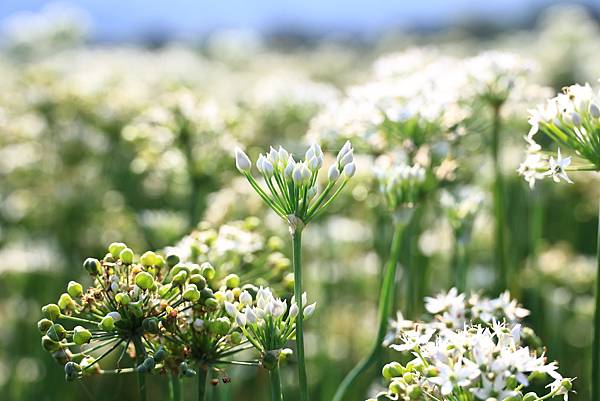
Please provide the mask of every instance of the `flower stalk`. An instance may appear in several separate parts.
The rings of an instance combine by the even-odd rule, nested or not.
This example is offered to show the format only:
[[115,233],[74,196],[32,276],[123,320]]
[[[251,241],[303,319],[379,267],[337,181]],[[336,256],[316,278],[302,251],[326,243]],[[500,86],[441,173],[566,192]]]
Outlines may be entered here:
[[500,160],[501,154],[500,150],[501,146],[500,142],[501,128],[501,103],[493,104],[492,137],[492,144],[491,148],[494,168],[493,204],[495,223],[495,262],[497,278],[497,283],[500,289],[507,288],[509,281],[509,275],[506,254],[506,235],[505,224],[506,218],[504,192],[504,182],[502,174]]
[[197,400],[200,401],[206,401],[207,387],[208,373],[208,369],[201,368],[199,369],[198,370],[198,390],[197,394],[198,394]]
[[271,401],[283,401],[282,390],[280,375],[280,370],[278,362],[275,367],[269,371],[269,379],[270,385]]
[[294,289],[294,296],[299,308],[298,314],[296,318],[296,348],[298,363],[298,376],[300,391],[300,397],[301,401],[306,401],[309,399],[307,377],[305,361],[303,323],[304,317],[302,301],[302,228],[298,227],[292,232],[293,252]]
[[594,332],[592,356],[592,397],[591,399],[595,401],[600,400],[600,203],[599,203],[597,243],[597,269],[596,286],[595,303],[594,326]]

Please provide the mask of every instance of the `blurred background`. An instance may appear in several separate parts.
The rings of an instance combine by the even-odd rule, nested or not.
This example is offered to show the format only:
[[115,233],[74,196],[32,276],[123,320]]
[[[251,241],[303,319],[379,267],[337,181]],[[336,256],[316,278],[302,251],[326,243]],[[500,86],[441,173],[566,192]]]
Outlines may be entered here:
[[[538,64],[531,81],[557,90],[570,83],[596,82],[600,75],[600,5],[596,2],[429,0],[416,2],[372,1],[232,1],[210,2],[84,1],[68,3],[3,0],[0,4],[0,389],[3,400],[113,400],[115,388],[135,400],[133,377],[104,377],[66,384],[62,369],[40,348],[36,323],[41,305],[56,299],[69,279],[84,278],[81,263],[86,256],[101,257],[110,241],[124,241],[136,250],[160,249],[176,243],[203,219],[217,226],[252,215],[258,216],[265,232],[286,235],[284,227],[268,214],[237,174],[231,155],[236,144],[255,154],[269,145],[282,144],[300,152],[326,106],[344,97],[348,87],[368,81],[374,61],[387,54],[419,48],[440,56],[469,57],[492,48],[512,52]],[[506,118],[503,153],[508,199],[509,259],[513,276],[511,291],[533,313],[529,321],[549,347],[549,357],[559,359],[564,375],[577,376],[578,400],[586,400],[592,326],[597,200],[600,193],[597,176],[581,174],[574,185],[541,184],[533,194],[515,171],[525,151],[522,138],[528,131],[526,108],[536,104],[519,100]],[[307,232],[307,290],[322,306],[308,328],[309,372],[314,400],[328,400],[350,366],[364,354],[373,336],[380,267],[387,255],[391,233],[372,174],[363,173],[323,220]],[[478,216],[469,253],[472,268],[468,287],[493,294],[489,188],[491,177],[489,161],[477,152],[482,142],[474,139],[464,163],[474,183],[486,192],[485,208]],[[419,297],[448,288],[452,230],[434,207],[426,215],[413,245],[422,275]],[[230,373],[235,382],[215,391],[215,400],[261,400],[266,398],[265,377],[244,369]],[[353,397],[360,401],[377,387],[376,368]],[[364,146],[362,166],[366,172],[376,151]],[[291,369],[286,377],[290,401],[296,399]],[[154,382],[156,400],[163,399],[164,382]]]

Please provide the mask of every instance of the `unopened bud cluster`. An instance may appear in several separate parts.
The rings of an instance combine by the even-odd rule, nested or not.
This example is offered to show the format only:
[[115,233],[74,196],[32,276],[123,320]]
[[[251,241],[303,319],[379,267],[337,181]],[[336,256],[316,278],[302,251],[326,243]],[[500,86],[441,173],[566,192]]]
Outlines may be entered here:
[[377,171],[377,175],[381,192],[384,196],[388,206],[392,211],[404,207],[412,208],[419,201],[423,194],[426,182],[426,171],[423,167],[416,165],[411,166],[404,164],[401,164]]

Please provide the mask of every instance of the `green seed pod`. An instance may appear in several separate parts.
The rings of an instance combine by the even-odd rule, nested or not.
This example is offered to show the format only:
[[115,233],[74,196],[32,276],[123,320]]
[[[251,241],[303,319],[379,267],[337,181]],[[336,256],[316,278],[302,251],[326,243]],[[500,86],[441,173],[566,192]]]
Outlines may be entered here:
[[384,378],[389,380],[395,377],[399,377],[402,376],[405,371],[404,367],[399,363],[397,362],[392,362],[385,365],[382,370],[382,374]]
[[180,286],[184,284],[187,279],[188,274],[186,270],[182,270],[173,276],[172,283],[174,285]]
[[157,334],[159,333],[159,322],[157,318],[155,317],[151,317],[144,319],[142,322],[142,327],[146,333]]
[[115,327],[114,320],[111,316],[105,316],[98,325],[99,328],[105,331],[113,331]]
[[48,336],[46,335],[42,337],[41,342],[42,346],[45,350],[49,352],[53,352],[58,351],[61,347],[59,343],[59,342],[53,340]]
[[89,342],[90,341],[92,337],[92,333],[88,330],[81,326],[75,326],[74,329],[73,338],[73,342],[79,345],[85,344]]
[[93,275],[97,275],[101,274],[102,270],[102,268],[101,264],[97,259],[93,258],[88,258],[84,261],[83,265],[86,270],[89,274]]
[[414,382],[416,377],[415,378],[415,374],[411,372],[405,372],[402,376],[402,377],[406,383],[410,384]]
[[399,380],[395,380],[390,383],[389,388],[389,389],[391,393],[399,395],[403,393],[406,385]]
[[59,306],[55,304],[49,304],[42,307],[42,312],[45,317],[52,321],[58,319],[61,314]]
[[201,266],[201,274],[208,280],[209,280],[213,279],[216,273],[216,272],[213,266],[208,262],[204,262]]
[[124,248],[119,254],[119,258],[123,264],[129,265],[133,263],[134,253],[132,249],[128,248]]
[[127,248],[127,245],[121,242],[114,242],[109,245],[108,250],[114,259],[118,259],[121,252],[123,250]]
[[235,331],[230,334],[230,339],[231,343],[235,345],[240,344],[243,339],[242,333]]
[[44,318],[40,320],[39,320],[37,324],[38,328],[41,333],[46,333],[48,330],[53,324],[53,323],[51,320]]
[[219,306],[219,305],[218,301],[214,298],[205,298],[203,302],[204,306],[211,310],[217,310]]
[[157,256],[154,252],[150,251],[146,251],[140,258],[140,262],[142,265],[147,267],[152,266],[158,265],[159,262]]
[[172,268],[179,263],[180,259],[176,254],[170,254],[166,256],[166,261],[169,267]]
[[186,300],[191,302],[195,302],[199,300],[201,295],[197,288],[195,284],[189,284],[183,292],[182,297]]
[[115,295],[115,298],[116,302],[122,305],[127,305],[130,303],[131,299],[129,295],[127,293],[123,292]]
[[171,276],[173,276],[180,272],[180,271],[184,271],[187,273],[191,272],[190,271],[189,267],[186,265],[182,263],[178,263],[172,268],[170,272]]
[[406,392],[411,400],[421,400],[422,398],[422,391],[420,387],[416,385],[411,385],[407,387]]
[[184,373],[184,377],[189,378],[194,377],[196,375],[196,371],[192,369],[188,368]]
[[136,372],[139,373],[147,373],[148,371],[147,367],[146,367],[145,363],[140,363],[136,368]]
[[158,287],[158,294],[160,297],[165,298],[169,292],[173,288],[170,283],[165,285],[162,285]]
[[572,389],[572,383],[570,379],[566,378],[561,381],[561,386],[564,390],[568,392],[569,391]]
[[167,353],[163,347],[161,346],[159,346],[153,356],[154,360],[159,363],[163,361],[167,357]]
[[47,336],[54,341],[60,342],[58,341],[60,341],[66,337],[66,331],[62,325],[58,324],[53,324],[48,330],[46,333]]
[[209,328],[210,332],[211,332],[219,336],[226,336],[229,331],[231,327],[231,323],[227,317],[221,317],[214,320],[216,321],[210,322]]
[[141,300],[136,302],[130,302],[128,305],[129,312],[131,313],[138,318],[140,318],[143,316],[143,312]]
[[201,269],[200,265],[196,264],[191,264],[188,269],[190,274],[201,274]]
[[286,349],[282,349],[279,356],[280,363],[288,361],[292,357],[293,353],[292,349],[288,348],[284,348]]
[[114,263],[116,260],[111,253],[107,253],[102,260],[107,263]]
[[152,275],[150,273],[146,272],[141,272],[136,275],[135,280],[136,285],[142,289],[146,290],[152,288],[154,285],[154,279]]
[[523,396],[523,401],[534,401],[538,399],[539,398],[537,394],[534,392],[529,392]]
[[67,348],[66,350],[62,348],[52,353],[52,357],[61,365],[64,365],[69,362],[69,361],[71,357],[69,350]]
[[70,281],[68,284],[67,289],[67,293],[72,297],[76,297],[74,298],[80,297],[83,293],[83,286],[79,283],[74,281]]
[[236,274],[230,274],[225,277],[225,284],[227,288],[231,289],[239,286],[240,284],[240,277]]
[[81,374],[82,370],[81,366],[76,363],[71,361],[66,363],[64,368],[66,381],[72,381],[78,378]]
[[165,261],[163,257],[160,255],[156,255],[155,266],[159,267],[159,268],[164,266],[165,265]]
[[264,368],[268,370],[272,370],[276,368],[278,364],[279,360],[279,356],[280,350],[272,350],[266,352],[263,357],[261,363]]
[[195,284],[198,289],[201,290],[205,288],[207,283],[206,284],[206,279],[200,274],[192,274],[190,277],[189,281],[191,284]]
[[154,369],[156,365],[156,364],[155,360],[151,357],[148,357],[144,360],[143,365],[146,367],[147,371],[150,371]]
[[58,303],[58,305],[61,310],[65,310],[71,308],[74,302],[70,295],[67,293],[62,293],[60,297]]
[[201,295],[203,299],[214,298],[214,295],[213,290],[207,287],[201,290]]

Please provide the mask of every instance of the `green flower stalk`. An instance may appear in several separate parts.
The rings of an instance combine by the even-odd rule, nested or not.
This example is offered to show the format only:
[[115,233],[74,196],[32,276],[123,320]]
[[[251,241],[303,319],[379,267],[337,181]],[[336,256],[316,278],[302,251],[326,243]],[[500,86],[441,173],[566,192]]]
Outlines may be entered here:
[[353,150],[350,142],[346,142],[338,154],[336,162],[329,167],[327,174],[327,185],[319,192],[317,179],[324,162],[324,155],[319,145],[313,144],[306,150],[304,161],[296,161],[288,151],[281,147],[277,150],[272,147],[267,154],[259,156],[256,166],[264,180],[267,190],[262,187],[251,174],[251,160],[240,148],[235,150],[236,167],[247,179],[254,189],[269,207],[289,224],[293,245],[294,291],[295,298],[300,302],[298,315],[296,319],[296,341],[298,361],[298,373],[301,401],[307,401],[309,397],[304,352],[304,347],[302,289],[302,263],[301,258],[303,229],[313,219],[324,212],[346,185],[350,178],[355,174],[356,168],[353,158]]
[[[382,344],[387,333],[389,317],[394,306],[397,268],[401,252],[403,236],[405,229],[410,222],[414,214],[414,207],[422,197],[426,178],[425,170],[418,165],[410,166],[401,164],[377,173],[380,183],[380,188],[389,208],[393,212],[394,232],[389,259],[384,268],[378,310],[378,323],[376,337],[370,352],[348,373],[336,391],[333,401],[341,401],[358,378],[378,360],[382,350]],[[415,283],[409,283],[410,287]]]
[[[600,96],[588,83],[586,85],[574,85],[564,88],[563,92],[531,111],[529,121],[531,129],[526,138],[528,144],[527,157],[518,170],[533,189],[535,181],[550,177],[556,182],[564,181],[572,184],[568,171],[600,171]],[[599,224],[597,250],[598,268],[596,282],[596,294],[592,364],[592,400],[600,400],[600,222]],[[535,139],[540,132],[556,146],[556,151],[544,151]],[[563,157],[560,150],[569,150],[571,156]]]

